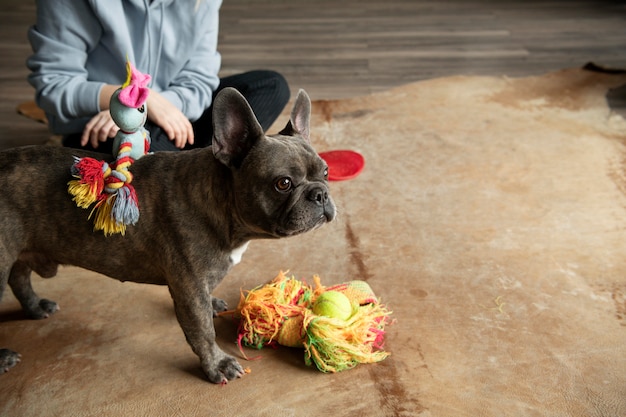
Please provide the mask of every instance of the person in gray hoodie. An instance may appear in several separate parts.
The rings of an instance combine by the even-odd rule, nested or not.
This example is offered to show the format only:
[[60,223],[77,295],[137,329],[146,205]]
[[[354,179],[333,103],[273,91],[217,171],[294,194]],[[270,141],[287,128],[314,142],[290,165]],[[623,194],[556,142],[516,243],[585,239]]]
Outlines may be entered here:
[[150,92],[147,103],[148,119],[146,126],[152,140],[151,151],[188,149],[210,145],[212,136],[212,99],[219,90],[228,86],[236,88],[246,97],[263,128],[267,130],[283,110],[289,99],[290,88],[281,73],[261,69],[219,79],[221,60],[217,47],[220,0],[37,0],[37,21],[27,32],[33,52],[26,63],[31,72],[27,79],[35,89],[35,101],[45,111],[52,133],[62,135],[64,146],[111,152],[113,139],[118,129],[108,112],[111,95],[126,80],[126,60],[130,61],[140,72],[151,75]]

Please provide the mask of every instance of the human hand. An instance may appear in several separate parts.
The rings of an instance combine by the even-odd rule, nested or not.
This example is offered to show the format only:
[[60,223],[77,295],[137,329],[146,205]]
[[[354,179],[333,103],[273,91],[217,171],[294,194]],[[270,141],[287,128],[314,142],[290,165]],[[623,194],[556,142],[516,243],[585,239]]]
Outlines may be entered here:
[[103,110],[94,116],[86,125],[82,134],[80,143],[83,147],[90,143],[93,148],[97,149],[100,142],[105,142],[110,138],[114,138],[120,128],[116,125],[111,116],[109,110]]
[[187,143],[194,144],[194,134],[192,124],[183,113],[170,102],[160,94],[151,89],[147,102],[148,114],[148,119],[157,125],[163,130],[170,140],[174,142],[175,146],[182,149]]

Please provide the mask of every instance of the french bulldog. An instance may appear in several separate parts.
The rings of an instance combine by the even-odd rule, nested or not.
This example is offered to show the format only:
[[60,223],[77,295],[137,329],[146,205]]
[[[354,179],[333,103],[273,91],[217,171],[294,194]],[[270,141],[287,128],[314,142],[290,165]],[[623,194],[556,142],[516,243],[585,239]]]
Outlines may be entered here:
[[[214,383],[225,383],[243,375],[243,369],[236,359],[222,351],[216,343],[213,316],[227,308],[225,302],[212,296],[212,292],[232,267],[239,262],[249,242],[254,239],[289,237],[315,229],[333,220],[336,213],[335,204],[329,194],[327,165],[311,147],[309,139],[310,99],[304,91],[300,90],[285,128],[276,135],[266,136],[244,97],[233,88],[221,90],[215,99],[213,114],[214,133],[211,147],[180,152],[164,152],[146,155],[130,165],[141,214],[137,225],[127,227],[125,235],[115,234],[110,236],[94,231],[89,209],[78,208],[67,191],[75,156],[105,159],[104,155],[53,146],[36,146],[8,149],[0,154],[0,296],[8,283],[26,314],[33,319],[46,318],[59,309],[55,302],[41,298],[33,291],[30,280],[32,270],[45,279],[55,276],[59,264],[78,266],[123,281],[167,285],[171,294],[177,319],[208,380]],[[21,361],[19,354],[8,349],[0,349],[0,374]],[[125,249],[105,259],[104,253],[116,247]]]

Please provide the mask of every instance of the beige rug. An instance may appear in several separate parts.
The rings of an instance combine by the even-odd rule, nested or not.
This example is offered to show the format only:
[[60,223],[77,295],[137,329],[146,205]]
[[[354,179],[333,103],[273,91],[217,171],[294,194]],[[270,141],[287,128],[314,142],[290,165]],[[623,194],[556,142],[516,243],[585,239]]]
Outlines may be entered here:
[[[387,348],[393,355],[386,361],[337,374],[324,374],[303,366],[302,351],[288,348],[262,350],[262,359],[245,363],[253,372],[223,388],[205,382],[175,320],[167,289],[116,282],[73,267],[62,268],[58,278],[34,282],[42,295],[58,301],[62,309],[51,319],[37,322],[24,320],[14,299],[8,293],[0,306],[0,344],[21,351],[24,362],[0,379],[0,415],[159,416],[626,416],[626,122],[606,107],[606,90],[626,83],[626,75],[572,69],[529,78],[453,77],[424,81],[368,97],[315,103],[312,131],[319,151],[346,148],[360,151],[366,158],[366,168],[359,178],[331,185],[341,213],[337,222],[308,235],[277,242],[255,242],[217,292],[234,305],[240,288],[251,288],[272,278],[281,269],[290,269],[299,279],[319,274],[326,285],[356,278],[367,280],[394,312],[396,323],[388,329]],[[235,324],[223,318],[217,324],[221,346],[236,355]]]

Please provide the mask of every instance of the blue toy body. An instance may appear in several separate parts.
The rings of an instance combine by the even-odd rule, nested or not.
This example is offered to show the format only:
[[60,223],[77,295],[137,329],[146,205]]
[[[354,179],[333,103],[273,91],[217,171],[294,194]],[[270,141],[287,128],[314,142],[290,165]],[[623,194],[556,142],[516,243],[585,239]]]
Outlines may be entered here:
[[126,142],[131,144],[132,148],[130,153],[130,157],[136,160],[143,156],[148,151],[149,139],[148,131],[143,127],[147,119],[147,104],[145,103],[138,108],[128,107],[121,103],[118,97],[121,90],[120,88],[111,96],[110,111],[113,120],[120,129],[114,138],[113,147],[113,156],[117,157],[121,144]]

